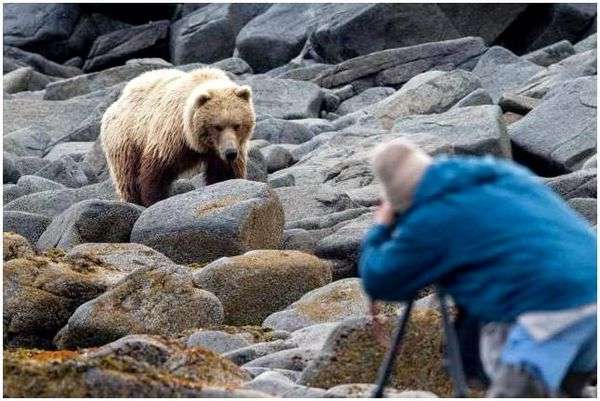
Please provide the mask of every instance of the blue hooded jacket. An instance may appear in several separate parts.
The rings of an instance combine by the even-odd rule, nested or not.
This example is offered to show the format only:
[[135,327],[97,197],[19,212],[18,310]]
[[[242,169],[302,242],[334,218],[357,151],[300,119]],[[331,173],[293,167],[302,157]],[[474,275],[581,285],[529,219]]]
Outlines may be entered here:
[[412,206],[390,226],[376,224],[368,233],[363,241],[359,270],[365,290],[372,298],[391,301],[405,301],[414,297],[417,291],[430,284],[437,283],[461,306],[483,321],[513,321],[523,312],[560,310],[596,302],[596,235],[586,221],[528,171],[515,165],[489,157],[439,157],[428,169],[415,190]]

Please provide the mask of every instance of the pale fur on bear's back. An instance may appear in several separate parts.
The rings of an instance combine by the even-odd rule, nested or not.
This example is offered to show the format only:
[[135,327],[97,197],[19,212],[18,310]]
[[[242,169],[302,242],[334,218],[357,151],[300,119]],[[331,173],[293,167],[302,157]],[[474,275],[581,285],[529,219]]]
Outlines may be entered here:
[[[135,78],[126,85],[119,99],[108,108],[103,117],[102,126],[118,119],[117,124],[122,125],[118,131],[110,131],[111,134],[125,133],[140,146],[153,144],[162,145],[164,150],[177,150],[180,144],[170,143],[180,140],[181,136],[172,134],[183,131],[183,119],[178,116],[183,116],[186,100],[197,86],[209,80],[216,80],[234,84],[223,71],[211,68],[204,68],[188,73],[174,69],[162,69],[146,72]],[[102,139],[106,148],[111,148],[114,139],[112,135],[104,135]],[[148,133],[145,128],[149,126],[154,127],[163,127],[163,129],[152,133],[152,137],[147,137]],[[168,110],[169,115],[162,112]],[[157,124],[156,119],[162,119]],[[130,114],[126,117],[123,113]]]
[[[253,120],[247,124],[250,131],[241,148],[240,162],[245,172],[246,143],[254,126],[254,113],[250,99],[250,88],[238,86],[223,71],[212,68],[202,68],[187,73],[174,69],[164,69],[147,72],[134,79],[127,84],[118,100],[109,107],[102,118],[101,135],[102,146],[106,154],[110,172],[116,185],[120,198],[129,202],[144,203],[133,195],[140,192],[140,184],[133,179],[141,165],[153,162],[157,164],[157,170],[162,165],[179,164],[179,159],[184,159],[190,148],[197,152],[205,151],[206,144],[192,131],[193,118],[202,118],[197,112],[197,96],[208,91],[233,91],[245,88],[246,92],[247,114]],[[224,113],[240,110],[241,100],[234,95]],[[213,101],[218,103],[219,99]]]

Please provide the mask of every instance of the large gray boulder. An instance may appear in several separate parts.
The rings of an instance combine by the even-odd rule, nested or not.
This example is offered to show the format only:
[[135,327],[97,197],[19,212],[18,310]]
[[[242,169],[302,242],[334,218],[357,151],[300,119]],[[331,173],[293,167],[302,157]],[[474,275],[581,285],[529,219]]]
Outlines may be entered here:
[[[327,323],[335,323],[346,319],[366,316],[369,312],[369,299],[362,289],[361,281],[357,278],[348,278],[333,282],[320,288],[315,289],[305,294],[299,299],[282,310],[275,312],[264,319],[263,327],[279,330],[295,331],[315,325]],[[325,338],[321,338],[315,342],[322,343]],[[295,342],[295,336],[290,340]],[[303,344],[307,347],[312,344]]]
[[[90,142],[98,139],[101,131],[101,121],[104,113],[111,104],[120,96],[121,92],[125,85],[125,82],[111,86],[105,90],[101,90],[91,94],[90,97],[97,93],[100,100],[92,112],[82,121],[79,124],[74,130],[68,132],[68,134],[63,136],[60,140],[79,142]],[[100,145],[99,140],[96,145],[96,147]]]
[[16,163],[16,157],[12,154],[5,151],[3,153],[3,184],[12,183],[16,183],[20,177],[21,174]]
[[[45,75],[52,77],[67,78],[82,74],[82,71],[78,68],[57,63],[51,61],[39,54],[26,51],[16,47],[4,45],[3,49],[4,63],[4,73],[10,72],[22,67],[26,67],[28,66]],[[10,65],[6,65],[8,61]]]
[[[248,23],[237,37],[236,44],[237,52],[258,72],[263,72],[285,64],[303,51],[310,49],[321,59],[329,63],[337,63],[354,57],[361,56],[387,49],[396,48],[463,37],[472,35],[485,36],[489,43],[493,41],[524,8],[514,6],[512,15],[504,15],[499,18],[492,14],[480,12],[488,18],[469,19],[465,25],[463,15],[466,11],[448,13],[436,4],[391,4],[306,4],[298,5],[278,4]],[[370,22],[377,20],[379,24],[374,25]]]
[[364,236],[373,224],[373,213],[362,213],[358,217],[342,223],[335,227],[332,233],[319,240],[316,245],[315,254],[322,258],[337,261],[338,265],[334,273],[336,278],[357,276],[357,266],[360,253],[360,249]]
[[597,168],[591,168],[589,169],[583,169],[567,174],[544,179],[545,183],[556,192],[564,199],[566,200],[574,198],[597,198]]
[[88,183],[88,179],[81,165],[77,163],[68,154],[54,160],[48,165],[35,173],[37,175],[62,184],[68,187],[77,188],[84,186]]
[[441,113],[449,109],[459,101],[472,92],[481,87],[479,79],[473,74],[459,69],[450,72],[430,71],[419,75],[413,78],[392,95],[369,107],[345,116],[339,120],[346,120],[348,125],[352,124],[365,127],[391,129],[396,120],[402,117],[418,114],[424,114]]
[[385,50],[354,58],[340,63],[318,76],[314,81],[323,87],[330,88],[337,87],[361,79],[372,79],[377,86],[399,85],[424,72],[431,70],[441,69],[445,70],[472,67],[476,63],[477,59],[487,48],[481,38],[468,37],[464,38],[438,42],[427,43],[411,46]]
[[586,38],[576,43],[574,47],[577,53],[580,53],[585,52],[589,50],[593,50],[597,48],[597,36],[595,32],[594,34],[590,35]]
[[[371,53],[385,49],[403,47],[467,36],[460,33],[446,16],[437,4],[379,3],[377,4],[357,4],[340,13],[331,16],[317,26],[311,41],[318,55],[327,62],[336,63],[354,57]],[[371,22],[378,21],[377,25]]]
[[[392,133],[382,129],[354,128],[350,127],[340,132],[330,134],[326,133],[317,136],[311,140],[315,146],[302,156],[300,160],[292,166],[278,171],[271,175],[271,179],[288,175],[293,175],[296,187],[327,184],[335,189],[347,191],[368,186],[374,184],[375,178],[373,174],[369,155],[372,149],[382,142],[403,136],[399,133]],[[446,153],[453,153],[453,148],[449,143],[439,136],[426,134],[410,137],[421,147],[431,154]],[[310,209],[305,207],[305,213]],[[300,146],[311,144],[307,143]]]
[[5,45],[15,46],[28,50],[32,50],[49,58],[65,59],[69,56],[65,45],[81,15],[80,5],[76,4],[5,4],[4,9],[4,24],[3,29]]
[[319,398],[324,396],[325,392],[323,389],[312,388],[295,384],[291,379],[274,370],[268,370],[256,376],[252,381],[245,384],[242,388],[260,391],[275,397],[290,398]]
[[4,288],[4,326],[5,344],[39,346],[47,347],[51,338],[67,321],[76,308],[83,303],[96,297],[105,291],[119,277],[115,275],[114,269],[88,259],[50,258],[39,256],[15,259],[5,263],[3,272]]
[[344,191],[336,189],[329,185],[307,185],[305,186],[295,186],[276,188],[275,190],[281,202],[285,216],[286,225],[294,221],[326,215],[355,207],[357,206]]
[[313,132],[303,125],[299,123],[282,119],[274,118],[267,118],[257,122],[253,135],[253,139],[263,139],[274,144],[282,143],[291,144],[298,144],[303,143],[309,140],[314,136]]
[[50,77],[40,73],[29,67],[23,67],[3,75],[3,90],[7,93],[15,93],[25,91],[35,91],[44,89],[47,84],[56,80],[56,78]]
[[285,369],[299,372],[306,368],[307,365],[318,356],[319,350],[318,351],[311,347],[307,348],[295,348],[279,351],[253,360],[242,366],[245,367],[261,367],[271,369]]
[[238,256],[223,258],[217,260],[204,267],[194,274],[194,282],[197,286],[215,294],[223,304],[225,314],[224,323],[232,325],[260,325],[266,316],[285,307],[313,289],[321,287],[331,281],[331,269],[328,263],[314,256],[297,251],[255,250]]
[[261,149],[261,151],[265,157],[265,160],[267,164],[267,171],[270,173],[287,167],[292,164],[293,158],[289,150],[279,145],[269,145]]
[[568,40],[560,41],[525,55],[523,58],[536,64],[545,67],[558,62],[575,54],[576,50]]
[[342,102],[336,111],[336,114],[343,115],[351,113],[372,105],[392,95],[396,91],[392,88],[388,87],[374,87],[366,90],[357,95],[350,98]]
[[544,70],[544,68],[534,63],[523,58],[518,57],[508,50],[498,46],[494,46],[488,50],[485,54],[480,57],[478,62],[472,72],[479,78],[482,86],[491,96],[494,103],[497,103],[504,92],[511,92],[519,88],[529,80],[534,75]]
[[46,159],[52,161],[59,159],[63,156],[66,155],[70,156],[73,160],[77,161],[81,161],[86,154],[90,151],[94,144],[93,142],[64,142],[53,146],[51,150],[43,157]]
[[4,150],[18,156],[36,156],[40,157],[44,155],[53,141],[52,139],[44,129],[33,126],[29,126],[4,135],[3,140]]
[[22,157],[16,157],[15,161],[18,171],[23,175],[32,175],[36,173],[48,165],[50,162],[39,157],[31,156],[24,156]]
[[4,205],[4,210],[20,211],[40,214],[49,217],[53,217],[61,213],[75,203],[88,199],[92,199],[115,200],[117,197],[113,186],[109,179],[100,183],[73,189],[52,190],[34,193],[20,197]]
[[227,4],[210,4],[187,15],[173,24],[171,30],[169,47],[171,60],[177,65],[195,62],[211,63],[232,56],[235,38],[229,25]]
[[511,149],[510,140],[504,123],[502,119],[502,110],[497,106],[491,105],[456,108],[440,114],[417,115],[398,118],[395,123],[392,132],[411,136],[425,133],[442,138],[453,146],[455,153],[482,155],[489,154],[509,158],[511,157]]
[[568,204],[582,216],[592,225],[596,226],[597,222],[597,199],[593,198],[573,198],[568,201]]
[[212,63],[232,56],[235,46],[235,39],[240,29],[253,18],[268,9],[270,4],[210,4],[188,14],[174,23],[171,27],[170,42],[170,57],[175,65],[199,62]]
[[61,184],[45,178],[35,175],[22,175],[17,182],[18,187],[19,187],[23,194],[23,195],[32,193],[52,190],[65,189],[66,187]]
[[164,63],[157,62],[155,63],[148,63],[128,64],[111,68],[101,71],[78,76],[71,78],[55,82],[47,85],[44,97],[45,100],[63,100],[87,94],[96,91],[106,89],[114,85],[128,81],[145,72],[156,69],[165,68]]
[[170,259],[158,252],[144,245],[133,243],[85,243],[73,247],[67,254],[67,256],[74,257],[85,257],[94,259],[106,264],[110,265],[123,272],[128,273],[142,267],[148,267],[174,264]]
[[16,184],[10,183],[8,184],[3,184],[3,200],[4,204],[8,203],[20,197],[25,195],[25,193],[23,193],[22,189],[17,186]]
[[123,64],[129,59],[152,56],[159,57],[166,57],[166,44],[169,28],[169,20],[163,20],[114,31],[103,35],[96,38],[90,50],[83,68],[84,72],[96,71]]
[[128,242],[133,225],[141,213],[143,209],[139,206],[123,202],[96,200],[86,200],[73,205],[58,216],[56,216],[37,242],[37,249],[44,250],[51,248],[68,249],[83,243],[109,243]]
[[4,232],[14,232],[26,238],[31,243],[35,244],[42,234],[50,224],[52,220],[51,218],[38,214],[18,211],[4,211],[3,216],[3,228]]
[[151,334],[168,335],[213,324],[220,324],[223,319],[223,308],[217,297],[209,292],[195,287],[187,270],[175,265],[169,266],[153,266],[140,268],[131,273],[108,291],[78,307],[70,317],[66,326],[56,336],[54,341],[58,348],[87,347],[105,344],[130,334]]
[[164,254],[178,263],[208,262],[223,256],[233,256],[255,249],[271,249],[280,247],[283,229],[283,211],[278,197],[266,184],[243,180],[230,180],[169,198],[153,205],[144,211],[134,225],[131,235],[131,241],[144,244]]
[[508,132],[513,143],[517,148],[515,153],[526,164],[533,166],[539,171],[549,173],[554,172],[563,173],[577,170],[596,150],[596,125],[597,103],[596,95],[597,81],[595,76],[580,78],[566,82],[546,95],[541,103],[523,118],[509,127]]
[[[5,394],[9,397],[39,397],[60,398],[68,395],[95,398],[119,397],[128,398],[142,397],[173,398],[181,397],[198,398],[261,398],[269,396],[265,393],[239,388],[251,378],[248,373],[210,350],[199,348],[187,349],[165,337],[145,335],[130,335],[99,348],[68,352],[33,350],[25,356],[18,350],[9,351],[5,354],[7,375],[5,381]],[[36,375],[30,375],[31,366],[35,365]],[[28,377],[26,386],[23,377]]]
[[[22,92],[28,95],[5,98],[3,103],[4,111],[4,117],[3,124],[4,134],[8,134],[20,129],[29,128],[36,128],[55,140],[60,138],[77,129],[88,116],[93,113],[100,100],[96,98],[79,98],[60,101],[48,101],[35,96],[35,92]],[[54,82],[57,84],[68,80]]]
[[518,94],[535,98],[543,98],[552,90],[563,84],[566,81],[581,77],[597,75],[597,62],[596,49],[578,53],[559,62],[550,66],[545,70],[538,73],[515,92]]
[[189,336],[186,342],[186,347],[190,348],[195,347],[200,347],[214,351],[221,354],[245,347],[250,346],[250,342],[245,338],[239,334],[231,334],[223,331],[209,330],[199,330]]
[[299,54],[303,47],[308,34],[320,21],[342,13],[349,9],[361,7],[359,5],[307,4],[274,4],[267,11],[253,19],[241,29],[236,39],[236,53],[249,63],[255,72],[262,73],[286,63]]
[[488,44],[494,43],[506,31],[510,31],[511,25],[516,22],[519,17],[523,16],[530,6],[529,4],[521,3],[440,3],[436,5],[441,9],[452,24],[461,34],[461,36],[470,36],[481,37]]
[[283,119],[299,119],[319,117],[320,110],[324,100],[324,94],[323,90],[313,83],[285,79],[269,78],[251,78],[238,82],[241,84],[246,84],[251,86],[253,93],[253,100],[256,113],[259,117],[266,116]]
[[[375,338],[373,334],[372,320],[366,316],[342,321],[328,337],[318,356],[309,363],[296,384],[328,389],[341,384],[362,383],[371,383],[375,381],[386,350]],[[401,349],[392,371],[389,384],[391,387],[404,389],[427,390],[443,397],[450,397],[452,386],[443,365],[442,346],[443,330],[441,326],[441,320],[437,311],[413,311]],[[384,323],[382,331],[390,335],[397,320],[393,317]]]

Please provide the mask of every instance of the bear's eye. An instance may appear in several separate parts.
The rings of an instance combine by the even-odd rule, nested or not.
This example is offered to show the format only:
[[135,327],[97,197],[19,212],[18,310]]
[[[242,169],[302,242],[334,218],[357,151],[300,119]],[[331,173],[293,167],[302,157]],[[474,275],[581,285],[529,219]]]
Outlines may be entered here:
[[222,131],[223,129],[224,128],[220,125],[215,125],[214,128],[216,131]]
[[240,129],[240,124],[234,124],[233,127],[234,130],[237,131]]

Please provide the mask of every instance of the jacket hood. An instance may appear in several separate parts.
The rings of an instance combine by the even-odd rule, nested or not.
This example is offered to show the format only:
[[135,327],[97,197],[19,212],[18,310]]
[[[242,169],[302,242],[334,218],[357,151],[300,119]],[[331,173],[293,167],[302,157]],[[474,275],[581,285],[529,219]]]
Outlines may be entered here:
[[414,196],[413,203],[416,204],[436,198],[439,198],[451,193],[462,191],[470,187],[492,182],[498,180],[510,171],[514,176],[515,172],[528,176],[524,169],[509,164],[505,162],[490,156],[480,157],[458,156],[441,156],[436,158],[434,162],[425,173],[422,180],[417,187]]

